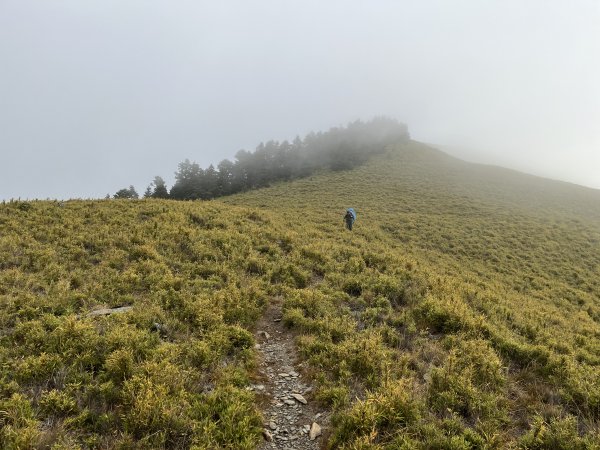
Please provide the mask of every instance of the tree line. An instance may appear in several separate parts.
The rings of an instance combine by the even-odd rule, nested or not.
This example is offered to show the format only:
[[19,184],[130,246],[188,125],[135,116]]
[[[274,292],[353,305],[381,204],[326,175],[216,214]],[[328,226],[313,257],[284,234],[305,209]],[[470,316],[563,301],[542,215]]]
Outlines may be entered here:
[[[220,162],[217,166],[211,165],[205,169],[187,159],[179,164],[175,177],[175,183],[169,191],[162,177],[156,176],[145,192],[144,197],[157,198],[167,198],[181,200],[210,199],[252,189],[269,186],[273,182],[290,180],[309,176],[319,169],[340,170],[347,170],[362,164],[374,155],[382,153],[387,145],[408,140],[409,134],[406,125],[390,118],[379,117],[367,122],[355,121],[344,127],[336,127],[324,132],[310,133],[303,138],[297,137],[291,142],[287,141],[280,142],[272,140],[258,145],[254,152],[243,150],[237,151],[234,162],[227,159]],[[139,198],[134,186],[117,191],[113,198]]]

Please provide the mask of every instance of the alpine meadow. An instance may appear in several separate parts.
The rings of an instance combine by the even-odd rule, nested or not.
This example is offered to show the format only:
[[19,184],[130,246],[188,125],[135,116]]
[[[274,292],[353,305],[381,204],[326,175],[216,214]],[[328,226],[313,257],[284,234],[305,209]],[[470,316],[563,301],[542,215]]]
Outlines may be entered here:
[[[278,179],[211,200],[127,199],[4,202],[0,207],[0,443],[1,449],[214,449],[293,448],[294,429],[282,440],[264,429],[271,419],[265,412],[271,398],[255,386],[265,383],[263,341],[259,332],[269,308],[279,307],[282,330],[297,353],[299,378],[315,387],[302,394],[323,413],[323,434],[313,442],[326,449],[600,449],[600,191],[498,168],[463,162],[427,145],[406,138],[390,144],[349,165],[316,167],[297,177]],[[343,217],[347,207],[354,207],[358,216],[352,232],[344,228]]]

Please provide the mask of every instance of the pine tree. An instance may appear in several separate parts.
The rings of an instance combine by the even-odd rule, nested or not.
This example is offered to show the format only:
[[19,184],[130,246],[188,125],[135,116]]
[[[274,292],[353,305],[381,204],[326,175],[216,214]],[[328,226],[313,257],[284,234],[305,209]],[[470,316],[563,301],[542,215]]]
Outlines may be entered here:
[[153,189],[151,196],[153,198],[159,198],[164,199],[169,198],[169,193],[164,180],[159,176],[155,176],[153,183],[152,181]]

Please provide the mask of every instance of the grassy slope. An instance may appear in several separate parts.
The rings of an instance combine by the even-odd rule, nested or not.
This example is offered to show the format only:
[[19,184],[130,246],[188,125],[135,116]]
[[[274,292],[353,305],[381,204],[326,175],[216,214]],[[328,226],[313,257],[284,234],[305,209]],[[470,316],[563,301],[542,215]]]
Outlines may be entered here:
[[[229,198],[228,203],[249,205],[276,211],[293,223],[289,229],[306,236],[307,245],[324,255],[332,254],[330,246],[361,249],[363,256],[355,264],[355,276],[325,271],[325,282],[319,289],[327,297],[332,289],[348,292],[349,298],[329,300],[332,309],[322,315],[344,317],[357,329],[395,335],[388,347],[398,352],[394,365],[405,364],[409,369],[393,367],[391,377],[408,383],[421,418],[438,430],[449,427],[450,441],[414,424],[405,426],[405,437],[393,438],[401,427],[384,425],[386,411],[373,411],[395,388],[376,382],[372,393],[359,395],[365,401],[349,408],[343,403],[334,445],[372,442],[397,448],[406,438],[408,449],[417,442],[460,447],[462,439],[476,446],[520,446],[555,448],[561,434],[565,448],[574,448],[566,430],[576,427],[580,433],[597,437],[600,414],[600,252],[600,192],[492,167],[472,166],[418,143],[410,143],[356,171],[323,175]],[[368,279],[382,271],[368,262],[367,251],[387,259],[386,269],[408,267],[411,279],[391,309],[382,311]],[[310,335],[322,336],[309,303],[289,303],[289,322]],[[307,356],[315,361],[341,356],[335,348],[323,350],[309,338],[299,340]],[[360,215],[354,233],[342,233],[341,217],[345,207],[354,206]],[[365,381],[366,374],[352,373],[327,382],[349,389]],[[363,429],[354,436],[348,423]],[[409,286],[420,285],[417,295]],[[366,314],[372,325],[365,325]]]
[[[414,142],[351,172],[328,173],[212,202],[122,201],[13,203],[0,206],[0,419],[1,448],[80,448],[176,448],[251,448],[260,440],[260,416],[251,393],[245,390],[254,366],[252,327],[270,296],[285,298],[285,322],[298,333],[298,344],[318,383],[318,398],[337,412],[329,446],[355,448],[597,448],[600,395],[599,209],[597,192],[492,168],[477,169]],[[99,318],[84,315],[96,306],[134,305],[130,313]],[[359,215],[354,233],[343,231],[342,214],[351,205]]]
[[[265,229],[262,217],[247,210],[220,205],[161,201],[71,201],[62,206],[56,202],[11,203],[0,206],[0,362],[0,449],[49,448],[254,448],[260,437],[261,423],[252,394],[245,390],[254,358],[252,328],[271,292],[269,279],[251,275],[246,263],[252,255],[262,255],[265,262],[283,253],[273,242],[280,240],[276,226]],[[133,311],[104,317],[87,317],[94,308],[133,305]]]

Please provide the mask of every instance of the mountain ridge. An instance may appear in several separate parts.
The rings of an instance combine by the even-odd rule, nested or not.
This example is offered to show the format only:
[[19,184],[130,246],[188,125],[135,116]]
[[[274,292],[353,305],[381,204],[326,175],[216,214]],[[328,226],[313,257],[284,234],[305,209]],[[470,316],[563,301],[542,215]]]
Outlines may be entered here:
[[[0,443],[5,448],[82,445],[101,448],[187,448],[256,448],[263,437],[265,402],[252,388],[259,381],[256,323],[275,304],[285,327],[302,361],[300,376],[315,388],[304,399],[329,417],[321,439],[324,447],[352,449],[443,448],[597,449],[600,436],[600,227],[594,195],[580,198],[578,190],[560,188],[546,196],[541,188],[523,190],[531,178],[511,186],[514,175],[494,177],[430,147],[413,141],[394,147],[351,171],[333,171],[209,201],[125,200],[8,202],[0,206],[0,353],[0,411]],[[344,230],[343,212],[353,206],[359,214],[353,231]],[[124,313],[93,316],[90,311],[129,306]],[[287,432],[306,440],[305,423]]]

